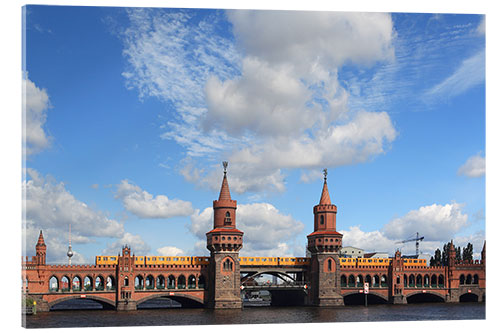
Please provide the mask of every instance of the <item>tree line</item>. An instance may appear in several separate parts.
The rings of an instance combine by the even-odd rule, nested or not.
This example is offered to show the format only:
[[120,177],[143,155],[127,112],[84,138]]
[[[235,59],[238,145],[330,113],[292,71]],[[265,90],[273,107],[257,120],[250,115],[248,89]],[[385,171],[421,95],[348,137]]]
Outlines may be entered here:
[[[452,244],[449,242],[444,245],[442,251],[438,248],[430,259],[430,266],[447,266],[449,263],[449,255]],[[456,261],[473,261],[473,245],[470,243],[468,243],[467,246],[462,249],[453,245],[456,255]]]

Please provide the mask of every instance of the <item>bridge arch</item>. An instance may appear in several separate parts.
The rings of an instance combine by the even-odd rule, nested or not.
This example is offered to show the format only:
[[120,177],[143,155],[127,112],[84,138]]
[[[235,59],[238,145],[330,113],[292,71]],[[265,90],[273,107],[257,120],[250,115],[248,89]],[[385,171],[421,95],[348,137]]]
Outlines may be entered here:
[[52,275],[49,279],[49,290],[50,292],[54,292],[59,290],[59,280],[56,275]]
[[426,292],[420,291],[416,291],[406,294],[406,298],[408,303],[432,302],[444,302],[446,301],[445,296],[437,292],[426,290]]
[[93,280],[91,276],[90,275],[86,275],[84,278],[83,283],[83,287],[85,291],[91,291],[93,288]]
[[266,271],[260,271],[250,275],[245,276],[242,280],[241,282],[242,284],[249,280],[254,278],[260,275],[267,274],[278,277],[279,278],[285,281],[287,281],[283,279],[283,276],[293,281],[295,281],[295,279],[293,277],[286,273],[282,272],[278,272],[270,270]]
[[[89,299],[95,301],[100,304],[103,305],[103,308],[111,308],[115,309],[116,307],[115,302],[111,300],[101,297],[94,295],[86,295],[85,299]],[[50,309],[54,306],[60,303],[70,300],[79,299],[77,300],[83,299],[78,295],[69,295],[57,299],[53,301],[48,303]]]
[[159,292],[152,295],[146,296],[137,300],[137,304],[138,306],[143,303],[150,300],[158,298],[169,298],[178,302],[183,306],[187,305],[189,307],[196,306],[200,306],[200,307],[204,306],[204,300],[201,298],[192,295],[180,293],[174,293],[176,294],[171,296],[169,292]]
[[201,274],[200,276],[199,274],[198,281],[198,288],[203,289],[207,288],[206,287],[206,281],[205,276]]
[[165,277],[161,274],[159,274],[156,278],[156,289],[165,289]]
[[[345,305],[360,305],[364,304],[365,300],[365,294],[354,291],[343,294],[344,302]],[[388,297],[378,292],[374,292],[370,290],[370,292],[367,296],[367,300],[369,304],[383,304],[388,303]]]
[[177,289],[185,289],[186,287],[186,277],[182,274],[178,276],[177,281]]
[[95,284],[94,286],[95,290],[104,290],[105,282],[104,277],[102,275],[98,275],[95,279]]
[[113,275],[108,275],[106,279],[106,289],[109,290],[115,290],[116,288],[116,280]]
[[480,299],[481,295],[474,290],[470,290],[472,291],[470,292],[467,291],[462,293],[459,297],[459,302],[478,302]]
[[353,274],[350,274],[348,280],[348,286],[351,287],[355,287],[355,278]]
[[71,289],[74,291],[80,291],[82,288],[82,280],[80,276],[78,275],[74,275],[71,284]]

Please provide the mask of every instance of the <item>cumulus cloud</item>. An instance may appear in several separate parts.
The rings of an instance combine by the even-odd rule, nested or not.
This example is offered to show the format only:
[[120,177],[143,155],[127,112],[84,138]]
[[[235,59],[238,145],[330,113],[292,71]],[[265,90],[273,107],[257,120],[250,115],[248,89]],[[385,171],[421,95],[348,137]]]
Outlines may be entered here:
[[24,152],[27,156],[35,154],[50,146],[50,138],[45,131],[44,127],[47,117],[47,111],[50,107],[50,101],[46,90],[38,87],[26,76],[23,80],[23,106],[24,116],[23,139],[23,144]]
[[[297,235],[303,230],[304,226],[300,221],[295,220],[292,216],[284,214],[271,204],[265,203],[255,203],[238,205],[236,221],[239,229],[244,230],[244,247],[241,252],[242,255],[248,254],[271,255],[281,255],[294,253],[297,255],[303,255],[303,248],[293,246],[290,248],[288,244],[293,244]],[[205,234],[213,228],[213,209],[209,207],[201,211],[197,210],[191,217],[190,231],[201,240],[206,240]]]
[[453,203],[444,205],[434,204],[420,207],[419,209],[410,211],[402,217],[396,218],[392,220],[384,226],[383,230],[385,235],[393,239],[405,239],[418,232],[428,240],[437,240],[450,239],[459,231],[468,225],[468,215],[462,212],[463,204]]
[[346,64],[364,67],[394,59],[392,19],[389,14],[261,11],[228,11],[227,16],[232,26],[235,39],[213,33],[218,29],[226,29],[222,15],[217,14],[201,19],[187,11],[154,13],[143,9],[128,12],[133,26],[124,33],[125,54],[130,66],[124,75],[129,88],[137,89],[141,97],[154,96],[173,104],[179,117],[169,118],[163,138],[174,140],[185,148],[193,166],[190,173],[182,172],[186,179],[213,188],[211,178],[213,170],[200,170],[195,165],[215,156],[231,161],[238,172],[233,173],[233,185],[236,192],[275,190],[285,190],[284,175],[285,169],[293,168],[312,169],[364,162],[369,158],[385,152],[397,135],[388,114],[371,110],[354,112],[347,107],[349,94],[338,81],[338,69]]
[[83,202],[78,200],[67,190],[62,182],[58,183],[50,177],[44,177],[35,170],[31,169],[26,170],[31,179],[23,182],[23,191],[25,195],[23,202],[26,215],[26,221],[33,221],[34,226],[43,229],[53,229],[68,230],[68,227],[71,223],[72,233],[76,242],[81,237],[82,241],[88,241],[88,237],[121,237],[123,234],[123,225],[116,221],[109,218],[102,212],[97,212],[90,208]]
[[155,197],[149,193],[141,189],[139,186],[131,184],[128,180],[122,180],[120,184],[117,187],[117,191],[115,197],[121,200],[126,210],[141,218],[164,219],[176,216],[187,216],[193,213],[192,203],[177,199],[170,199],[164,195],[158,195]]
[[150,246],[144,241],[140,235],[134,235],[130,233],[126,232],[121,238],[114,242],[110,244],[108,244],[107,248],[103,250],[102,255],[114,255],[121,254],[121,249],[122,251],[123,246],[128,245],[130,248],[132,253],[138,256],[143,255],[148,255],[150,251]]
[[158,255],[163,256],[181,256],[185,255],[185,251],[176,247],[170,246],[164,246],[166,247],[158,248],[157,251]]
[[[108,217],[105,213],[91,209],[83,202],[78,200],[66,189],[65,184],[50,177],[41,175],[35,169],[27,169],[27,174],[31,179],[23,181],[23,210],[24,214],[23,223],[23,252],[32,253],[41,229],[48,246],[47,260],[62,263],[67,261],[66,253],[69,240],[69,226],[71,223],[72,243],[91,243],[95,237],[122,237],[124,233],[123,225],[119,222]],[[73,263],[82,263],[85,259],[74,249]]]
[[474,178],[481,177],[485,175],[486,167],[485,158],[479,154],[469,157],[464,165],[460,166],[457,172],[458,175],[462,175],[467,177]]
[[477,251],[476,246],[482,245],[484,241],[484,232],[478,232],[470,236],[456,236],[462,232],[469,224],[467,214],[462,212],[463,204],[452,203],[444,205],[432,204],[409,212],[402,217],[391,220],[380,230],[370,231],[364,231],[358,226],[351,227],[347,230],[339,230],[343,235],[343,245],[362,248],[366,251],[382,251],[392,253],[397,249],[401,249],[405,253],[415,253],[415,242],[402,243],[400,242],[418,233],[426,238],[421,242],[419,248],[421,252],[433,254],[436,248],[442,248],[443,244],[448,242],[453,239],[456,246],[464,246],[469,242],[473,242],[475,251]]

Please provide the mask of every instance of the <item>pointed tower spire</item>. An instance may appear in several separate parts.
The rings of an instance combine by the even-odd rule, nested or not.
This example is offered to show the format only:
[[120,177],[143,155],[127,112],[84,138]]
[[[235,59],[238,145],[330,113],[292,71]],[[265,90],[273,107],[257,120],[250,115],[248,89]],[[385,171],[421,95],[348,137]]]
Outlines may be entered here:
[[228,162],[226,161],[223,162],[224,171],[224,175],[223,179],[220,193],[218,201],[226,201],[231,200],[231,196],[230,194],[229,187],[226,174],[227,174],[227,170]]
[[327,182],[327,175],[328,173],[326,167],[323,171],[324,175],[324,183],[322,192],[319,204],[322,205],[331,205],[331,202],[328,189]]
[[40,232],[38,240],[37,245],[43,245],[43,246],[45,245],[44,240],[43,234],[41,229]]
[[46,243],[45,245],[43,234],[41,230],[40,231],[39,237],[35,247],[36,251],[36,260],[37,264],[41,265],[45,265],[46,261]]

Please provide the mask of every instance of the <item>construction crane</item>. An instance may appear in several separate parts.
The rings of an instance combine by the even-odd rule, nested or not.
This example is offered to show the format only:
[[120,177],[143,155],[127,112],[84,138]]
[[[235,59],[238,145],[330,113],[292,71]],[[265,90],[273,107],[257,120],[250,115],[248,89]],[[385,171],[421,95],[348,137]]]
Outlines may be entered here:
[[423,240],[424,238],[424,236],[419,237],[419,233],[417,231],[416,233],[416,237],[410,238],[396,243],[402,243],[415,242],[416,246],[416,254],[418,257],[419,251],[419,242]]

